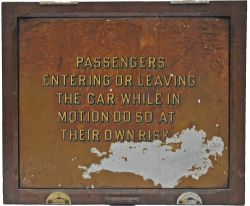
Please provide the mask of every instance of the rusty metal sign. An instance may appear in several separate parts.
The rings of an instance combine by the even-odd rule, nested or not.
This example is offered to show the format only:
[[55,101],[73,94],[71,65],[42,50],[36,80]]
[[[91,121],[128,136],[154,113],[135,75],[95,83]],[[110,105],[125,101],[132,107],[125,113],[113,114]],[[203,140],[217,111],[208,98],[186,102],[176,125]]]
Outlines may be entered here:
[[20,183],[23,188],[43,187],[48,188],[111,188],[115,187],[130,188],[155,188],[194,187],[199,188],[208,187],[228,187],[228,89],[229,67],[228,62],[229,22],[226,18],[201,18],[124,18],[110,19],[106,18],[94,19],[21,19],[19,27],[19,47],[20,69],[19,76],[20,96]]

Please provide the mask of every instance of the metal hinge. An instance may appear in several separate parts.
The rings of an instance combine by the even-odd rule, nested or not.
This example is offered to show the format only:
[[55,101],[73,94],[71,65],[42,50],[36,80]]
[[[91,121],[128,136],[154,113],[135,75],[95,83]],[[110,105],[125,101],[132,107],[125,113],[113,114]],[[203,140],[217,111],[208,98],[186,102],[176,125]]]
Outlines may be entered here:
[[171,0],[170,3],[173,4],[209,4],[210,0]]
[[60,2],[54,1],[40,1],[39,4],[42,5],[76,5],[79,3],[76,1],[64,1]]

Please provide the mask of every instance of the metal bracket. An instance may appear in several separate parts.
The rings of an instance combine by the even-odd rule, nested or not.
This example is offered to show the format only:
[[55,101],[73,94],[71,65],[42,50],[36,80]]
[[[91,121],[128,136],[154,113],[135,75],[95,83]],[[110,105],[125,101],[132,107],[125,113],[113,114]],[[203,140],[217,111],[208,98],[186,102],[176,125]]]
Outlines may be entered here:
[[209,4],[210,0],[173,0],[169,2],[172,4]]
[[56,5],[76,5],[79,3],[76,1],[64,1],[60,2],[54,1],[40,1],[39,4],[42,5],[53,5],[51,6]]
[[69,196],[65,193],[61,192],[55,192],[53,193],[52,193],[48,196],[46,200],[46,204],[53,204],[58,205],[67,204],[71,204],[71,200]]
[[177,205],[202,205],[202,201],[199,195],[195,193],[191,192],[187,192],[182,194],[178,197],[177,201]]

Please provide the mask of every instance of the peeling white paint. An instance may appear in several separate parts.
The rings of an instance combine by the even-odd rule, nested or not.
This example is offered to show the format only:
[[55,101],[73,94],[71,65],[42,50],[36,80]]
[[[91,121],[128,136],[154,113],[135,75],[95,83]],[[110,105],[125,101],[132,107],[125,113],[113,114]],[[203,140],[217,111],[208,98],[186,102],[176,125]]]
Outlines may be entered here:
[[70,160],[74,161],[78,158],[76,157],[74,157]]
[[84,166],[79,165],[78,168],[82,170],[86,170],[87,168],[88,167]]
[[[166,139],[165,143],[158,140],[151,142],[116,142],[111,144],[108,158],[100,158],[100,163],[98,164],[93,163],[89,167],[83,166],[79,166],[79,169],[84,170],[82,175],[84,179],[91,179],[91,174],[100,172],[104,170],[112,172],[127,172],[142,176],[145,181],[149,179],[153,181],[155,185],[159,184],[164,188],[172,188],[177,185],[181,178],[190,176],[194,179],[198,180],[201,176],[206,174],[209,168],[213,167],[210,157],[214,157],[221,156],[224,149],[224,143],[221,137],[214,136],[211,140],[206,140],[206,133],[202,130],[198,130],[194,127],[190,129],[188,128],[170,138]],[[103,153],[100,153],[96,148],[92,148],[90,152],[97,154],[98,157],[101,157]],[[179,147],[175,144],[181,144]]]
[[107,154],[107,152],[102,152],[102,153],[96,148],[91,148],[91,153],[96,154],[96,156],[101,157],[102,157],[102,156]]

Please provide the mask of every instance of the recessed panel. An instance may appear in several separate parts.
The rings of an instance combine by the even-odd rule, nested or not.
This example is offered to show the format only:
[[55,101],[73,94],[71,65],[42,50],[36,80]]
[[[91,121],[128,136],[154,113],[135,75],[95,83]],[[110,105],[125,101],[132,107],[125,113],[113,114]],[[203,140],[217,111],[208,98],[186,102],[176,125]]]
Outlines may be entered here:
[[19,21],[19,147],[20,162],[19,167],[21,188],[228,188],[229,134],[229,20],[225,18],[186,17],[178,18],[24,18]]

